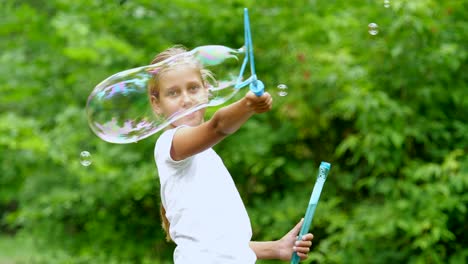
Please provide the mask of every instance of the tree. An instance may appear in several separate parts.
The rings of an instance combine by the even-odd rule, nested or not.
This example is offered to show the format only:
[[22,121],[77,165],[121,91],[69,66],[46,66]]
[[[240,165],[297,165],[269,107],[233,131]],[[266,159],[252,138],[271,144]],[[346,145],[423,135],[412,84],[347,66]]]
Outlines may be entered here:
[[[243,43],[242,11],[245,6],[249,8],[258,75],[272,94],[278,84],[287,84],[289,95],[276,98],[276,107],[271,113],[256,117],[235,135],[215,146],[233,175],[250,214],[255,240],[277,239],[303,216],[320,160],[331,162],[332,168],[324,188],[312,227],[315,237],[310,258],[304,263],[462,263],[468,258],[465,239],[468,197],[468,134],[467,51],[465,47],[468,40],[467,1],[391,1],[388,9],[383,3],[367,1],[274,1],[254,3],[247,1],[145,1],[9,1],[0,3],[2,22],[0,29],[0,92],[0,234],[29,234],[45,252],[32,259],[36,263],[76,263],[89,261],[107,263],[170,263],[174,244],[165,243],[158,216],[159,188],[153,157],[154,136],[133,145],[115,145],[101,141],[88,128],[85,111],[86,100],[93,87],[107,76],[125,69],[148,64],[157,52],[176,43],[192,48],[210,43],[239,48]],[[79,155],[84,149],[92,154],[92,166],[84,167],[79,162]],[[368,34],[368,25],[371,21],[378,24],[378,35]]]

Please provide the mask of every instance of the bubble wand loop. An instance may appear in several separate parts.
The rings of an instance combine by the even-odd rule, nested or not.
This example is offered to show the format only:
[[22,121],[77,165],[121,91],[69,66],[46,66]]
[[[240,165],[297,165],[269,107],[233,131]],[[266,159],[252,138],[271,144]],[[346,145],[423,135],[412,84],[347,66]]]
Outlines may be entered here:
[[[311,223],[314,216],[315,210],[318,203],[323,186],[326,180],[331,166],[330,163],[324,162],[322,161],[320,165],[319,170],[317,177],[311,196],[301,229],[297,240],[301,240],[303,235],[307,234],[310,228]],[[296,264],[301,260],[295,251],[292,256],[290,264]]]
[[[240,89],[248,84],[251,91],[258,96],[261,96],[264,92],[264,85],[262,81],[258,80],[256,75],[252,40],[250,26],[249,17],[247,7],[244,10],[244,18],[245,52],[245,56],[239,75],[235,88]],[[241,80],[247,64],[250,59],[250,64],[251,76],[246,80],[242,82]]]

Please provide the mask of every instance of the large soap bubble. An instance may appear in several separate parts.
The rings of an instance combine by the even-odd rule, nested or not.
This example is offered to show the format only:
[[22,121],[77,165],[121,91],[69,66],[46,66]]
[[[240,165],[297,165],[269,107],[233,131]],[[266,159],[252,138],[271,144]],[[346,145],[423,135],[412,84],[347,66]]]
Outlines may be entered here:
[[[240,90],[238,84],[246,80],[239,73],[245,53],[244,49],[234,49],[219,45],[199,46],[190,51],[169,58],[158,63],[127,70],[114,74],[97,85],[89,96],[86,108],[89,124],[94,133],[105,141],[113,143],[133,143],[157,133],[171,123],[187,115],[203,108],[220,105],[234,96]],[[188,109],[168,117],[156,114],[152,109],[148,95],[148,82],[165,67],[182,62],[188,58],[197,61],[202,67],[211,71],[213,78],[206,79],[210,97]]]

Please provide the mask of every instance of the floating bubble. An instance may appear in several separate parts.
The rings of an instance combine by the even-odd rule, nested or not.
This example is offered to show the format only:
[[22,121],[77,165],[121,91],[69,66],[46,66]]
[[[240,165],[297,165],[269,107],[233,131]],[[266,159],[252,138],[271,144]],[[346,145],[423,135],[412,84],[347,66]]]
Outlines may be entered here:
[[390,0],[384,0],[384,6],[385,8],[389,8],[390,6]]
[[280,84],[277,86],[278,90],[278,95],[282,97],[286,96],[288,93],[288,89],[287,85],[283,84]]
[[[244,76],[239,76],[239,70],[242,66],[243,58],[245,54],[244,49],[234,49],[219,45],[199,46],[190,51],[176,55],[158,63],[127,70],[114,74],[97,85],[89,96],[86,107],[89,126],[95,134],[105,141],[113,143],[133,143],[152,135],[180,119],[204,108],[222,104],[234,96],[240,90],[235,85],[244,80]],[[205,95],[198,98],[192,98],[194,102],[191,107],[167,116],[154,112],[150,99],[148,85],[156,80],[169,70],[179,66],[197,65],[209,70],[212,74],[207,74],[204,80],[204,84],[208,91]]]
[[91,165],[92,161],[91,160],[91,154],[87,151],[82,151],[80,154],[80,162],[83,166],[87,167],[87,166]]
[[368,26],[368,30],[369,34],[373,35],[377,35],[378,33],[378,25],[375,23],[370,23]]

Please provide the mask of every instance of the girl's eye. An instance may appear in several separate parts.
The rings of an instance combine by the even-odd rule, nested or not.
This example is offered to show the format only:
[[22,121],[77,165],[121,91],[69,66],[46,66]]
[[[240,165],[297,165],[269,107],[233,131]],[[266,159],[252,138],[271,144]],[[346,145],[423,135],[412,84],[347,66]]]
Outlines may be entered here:
[[167,92],[167,95],[170,97],[176,97],[178,94],[179,93],[175,90],[171,90]]
[[190,91],[195,92],[199,90],[200,88],[200,86],[196,85],[197,86],[192,86],[190,87]]

